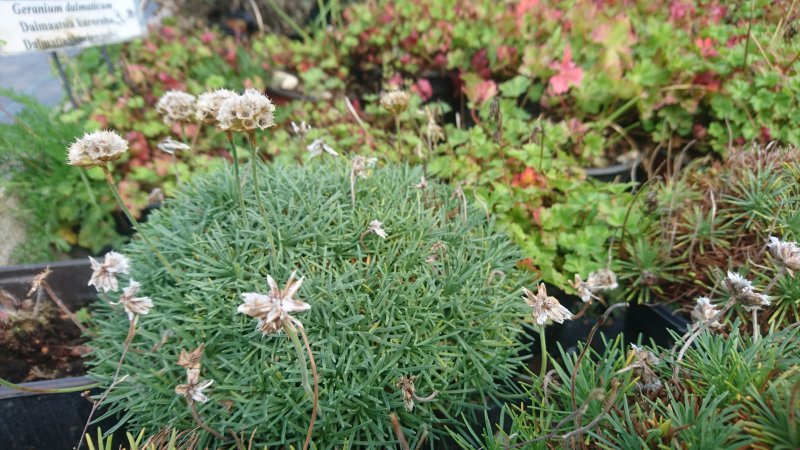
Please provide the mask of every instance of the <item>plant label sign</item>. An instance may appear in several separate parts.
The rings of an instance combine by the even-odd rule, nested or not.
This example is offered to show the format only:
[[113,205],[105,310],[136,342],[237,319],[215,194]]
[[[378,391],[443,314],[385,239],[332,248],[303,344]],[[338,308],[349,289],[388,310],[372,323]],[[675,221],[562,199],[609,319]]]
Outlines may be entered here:
[[144,34],[145,30],[139,14],[137,0],[79,0],[57,1],[19,0],[0,0],[0,56],[41,51],[50,51],[67,48],[96,46],[130,40]]

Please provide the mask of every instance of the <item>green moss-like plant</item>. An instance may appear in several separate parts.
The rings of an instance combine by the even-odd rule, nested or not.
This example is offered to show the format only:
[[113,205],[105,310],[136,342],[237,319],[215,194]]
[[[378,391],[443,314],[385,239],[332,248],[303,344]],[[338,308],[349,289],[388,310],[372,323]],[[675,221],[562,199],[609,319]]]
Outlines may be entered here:
[[[464,221],[461,198],[446,186],[431,182],[425,191],[415,188],[422,170],[405,167],[376,168],[368,179],[357,179],[355,210],[351,205],[349,164],[328,161],[306,167],[260,166],[261,195],[269,222],[265,223],[257,205],[251,179],[244,179],[247,217],[242,216],[232,172],[226,169],[193,180],[143,227],[175,269],[176,279],[170,277],[147,245],[137,238],[125,251],[131,259],[132,275],[155,305],[148,315],[140,316],[135,336],[119,373],[127,376],[109,394],[110,413],[121,412],[131,429],[196,428],[186,401],[174,393],[175,386],[185,382],[185,371],[176,364],[180,350],[191,350],[204,343],[201,379],[213,379],[208,402],[195,404],[205,424],[225,435],[255,432],[256,447],[290,444],[299,449],[307,430],[313,405],[300,380],[304,364],[285,333],[262,335],[252,318],[236,312],[244,292],[269,292],[265,279],[269,273],[281,285],[295,269],[305,280],[296,297],[312,305],[310,311],[295,314],[307,332],[319,373],[319,414],[313,434],[312,448],[393,448],[397,443],[388,414],[395,412],[411,445],[427,433],[427,446],[436,447],[448,427],[455,430],[475,411],[482,416],[487,404],[506,393],[506,383],[519,365],[521,321],[525,312],[513,266],[520,259],[516,249],[481,208],[470,208]],[[96,314],[91,376],[106,387],[111,383],[129,326],[123,311],[105,305]],[[416,376],[415,388],[420,397],[439,392],[432,402],[416,404],[412,412],[405,411],[402,392],[395,386],[400,376]],[[389,236],[385,239],[365,231],[373,220],[380,220]],[[217,445],[212,435],[204,435],[202,445]]]

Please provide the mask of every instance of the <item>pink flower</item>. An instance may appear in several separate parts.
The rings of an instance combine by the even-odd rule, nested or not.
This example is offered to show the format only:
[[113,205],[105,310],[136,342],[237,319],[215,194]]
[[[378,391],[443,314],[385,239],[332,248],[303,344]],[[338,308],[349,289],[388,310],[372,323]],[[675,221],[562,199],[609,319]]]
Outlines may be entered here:
[[706,58],[718,56],[718,52],[713,48],[714,44],[711,38],[708,37],[704,38],[699,38],[695,39],[694,43],[698,48],[702,57]]
[[467,83],[464,87],[464,91],[470,101],[472,101],[476,106],[484,103],[494,98],[497,94],[497,85],[491,80],[486,80],[476,83]]
[[572,61],[570,45],[567,45],[564,51],[564,55],[561,63],[552,67],[558,71],[550,80],[550,87],[553,94],[559,95],[567,92],[571,86],[579,86],[583,78],[583,70]]
[[433,96],[433,92],[431,84],[427,79],[421,78],[412,86],[411,90],[421,97],[425,101],[429,100]]
[[216,35],[212,32],[205,32],[203,33],[202,33],[200,38],[201,40],[204,44],[208,44],[214,40]]

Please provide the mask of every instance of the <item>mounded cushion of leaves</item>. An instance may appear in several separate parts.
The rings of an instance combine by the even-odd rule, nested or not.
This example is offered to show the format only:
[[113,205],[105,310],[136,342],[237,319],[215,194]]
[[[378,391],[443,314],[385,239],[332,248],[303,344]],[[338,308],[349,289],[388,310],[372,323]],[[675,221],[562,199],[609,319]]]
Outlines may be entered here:
[[[493,220],[480,208],[470,208],[464,221],[460,199],[451,188],[431,182],[425,192],[413,187],[421,179],[421,169],[397,166],[375,169],[369,178],[356,181],[357,204],[351,208],[349,163],[326,161],[308,166],[260,166],[261,195],[269,222],[264,221],[258,207],[251,177],[243,179],[247,217],[240,209],[232,170],[228,168],[195,179],[143,226],[178,274],[174,281],[142,239],[136,239],[124,250],[131,258],[132,278],[142,283],[142,294],[151,297],[155,305],[148,315],[140,316],[136,335],[119,374],[128,376],[107,397],[111,412],[122,412],[130,429],[196,428],[184,398],[175,395],[174,386],[186,382],[184,369],[176,365],[180,349],[191,350],[204,343],[201,378],[214,380],[207,403],[197,405],[204,422],[228,436],[231,430],[249,435],[254,429],[257,446],[303,443],[313,404],[301,385],[301,364],[290,340],[284,333],[262,336],[254,319],[236,312],[243,292],[269,292],[265,279],[269,273],[281,286],[295,269],[305,280],[296,297],[309,303],[312,310],[295,315],[305,326],[318,367],[320,413],[312,439],[317,448],[385,448],[397,444],[388,416],[395,411],[411,443],[428,429],[428,446],[436,446],[448,427],[458,431],[466,413],[478,412],[482,418],[485,404],[505,392],[505,383],[519,365],[520,336],[524,303],[518,297],[514,266],[520,255],[506,236],[495,231]],[[91,376],[105,386],[110,385],[129,325],[123,310],[103,303],[95,317]],[[436,399],[406,412],[396,380],[403,375],[417,376],[415,387],[420,397],[438,391]],[[384,240],[372,233],[362,236],[372,220],[380,220],[389,236]],[[211,443],[211,436],[205,435],[201,443]]]

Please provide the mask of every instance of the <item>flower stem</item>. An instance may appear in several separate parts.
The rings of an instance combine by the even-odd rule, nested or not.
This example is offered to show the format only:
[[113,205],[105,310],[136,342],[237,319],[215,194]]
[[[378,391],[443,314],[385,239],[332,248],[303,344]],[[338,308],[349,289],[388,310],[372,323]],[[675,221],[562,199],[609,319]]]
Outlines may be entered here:
[[752,312],[753,328],[753,341],[754,343],[758,342],[758,341],[760,337],[760,333],[757,315],[758,315],[758,310],[757,308],[753,308]]
[[312,370],[314,384],[313,397],[313,404],[310,423],[303,449],[304,450],[308,449],[311,439],[315,423],[318,407],[319,391],[318,393],[319,384],[318,375],[315,360],[310,345],[309,341],[302,325],[298,327],[301,334],[308,354]]
[[547,372],[547,360],[548,356],[546,346],[545,335],[545,331],[544,326],[539,326],[539,335],[541,350],[540,380],[544,380]]
[[267,235],[273,255],[276,249],[275,245],[273,241],[272,232],[269,219],[265,208],[261,199],[259,182],[258,179],[258,161],[259,163],[258,153],[255,144],[255,134],[253,130],[248,133],[248,141],[252,155],[252,160],[251,164],[254,189],[258,206],[267,230]]
[[238,156],[235,144],[234,143],[233,136],[231,131],[226,131],[226,134],[232,153],[233,162],[234,166],[234,170],[237,188],[239,195],[239,201],[242,213],[246,219],[247,213],[243,196],[239,168]]
[[399,145],[400,135],[401,137],[400,128],[400,119],[399,114],[395,114],[394,116],[395,126],[395,133],[394,148],[395,152],[397,152]]
[[308,370],[305,361],[305,352],[303,351],[302,344],[297,333],[297,331],[294,325],[287,321],[283,326],[284,330],[290,338],[295,348],[300,365],[301,377],[301,382],[303,386],[310,398],[314,398],[314,393],[309,383]]
[[167,270],[175,278],[175,271],[171,265],[161,253],[141,227],[137,219],[136,219],[125,205],[121,197],[115,181],[109,170],[106,166],[100,166],[104,173],[106,180],[115,199],[126,216],[140,236],[144,239]]

